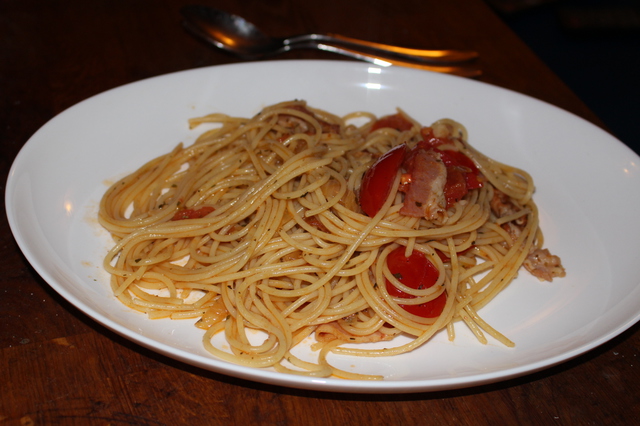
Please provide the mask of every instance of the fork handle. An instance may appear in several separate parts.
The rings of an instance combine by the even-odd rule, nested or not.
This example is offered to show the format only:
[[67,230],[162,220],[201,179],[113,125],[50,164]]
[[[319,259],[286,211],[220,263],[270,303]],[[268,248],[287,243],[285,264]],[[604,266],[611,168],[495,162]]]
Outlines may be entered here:
[[354,48],[363,48],[373,52],[378,52],[385,55],[392,55],[418,61],[431,62],[460,62],[472,60],[478,57],[477,52],[468,50],[442,49],[417,49],[372,42],[344,36],[337,34],[308,34],[304,35],[294,36],[283,40],[284,43],[294,48],[293,44],[309,42],[329,43]]
[[383,67],[388,67],[392,65],[406,67],[428,71],[457,75],[464,77],[476,77],[481,75],[481,71],[476,68],[446,65],[432,65],[395,59],[377,57],[369,55],[353,50],[341,47],[314,42],[308,42],[306,43],[298,43],[290,46],[293,48],[315,48],[321,50],[338,54],[352,58],[364,61]]

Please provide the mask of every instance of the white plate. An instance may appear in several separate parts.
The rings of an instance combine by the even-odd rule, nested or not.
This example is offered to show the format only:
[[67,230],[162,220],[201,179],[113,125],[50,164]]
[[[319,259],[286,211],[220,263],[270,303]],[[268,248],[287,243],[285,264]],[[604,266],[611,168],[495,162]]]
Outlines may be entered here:
[[[586,352],[623,332],[639,319],[640,236],[640,192],[639,157],[612,136],[576,116],[532,98],[472,80],[400,68],[385,69],[354,62],[328,61],[275,61],[204,68],[157,77],[107,91],[66,110],[42,127],[26,144],[12,165],[6,191],[6,207],[10,226],[22,251],[40,275],[62,296],[93,319],[134,342],[181,361],[210,370],[255,381],[298,388],[345,392],[394,393],[450,389],[494,382],[546,368]],[[385,381],[372,382],[306,378],[234,365],[211,357],[201,346],[202,331],[194,327],[192,321],[148,320],[144,315],[131,312],[112,297],[100,262],[111,240],[96,220],[98,202],[109,183],[155,156],[165,153],[181,141],[190,144],[199,131],[189,131],[186,119],[215,111],[250,117],[266,105],[295,98],[307,100],[310,105],[340,114],[362,109],[385,115],[400,107],[426,125],[442,117],[454,118],[468,127],[470,142],[490,157],[529,170],[537,184],[536,196],[548,248],[562,257],[568,277],[544,284],[523,273],[480,314],[517,344],[512,350],[492,341],[484,347],[460,324],[455,342],[449,342],[443,332],[412,353],[395,357],[362,359],[331,357],[336,366],[363,373],[384,374]],[[298,350],[302,356],[311,355],[307,345]]]

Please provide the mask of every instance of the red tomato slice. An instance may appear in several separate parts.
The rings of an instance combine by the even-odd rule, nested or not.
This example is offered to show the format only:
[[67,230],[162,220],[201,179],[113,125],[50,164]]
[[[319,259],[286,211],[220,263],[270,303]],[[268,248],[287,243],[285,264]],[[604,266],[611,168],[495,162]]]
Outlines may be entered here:
[[[409,257],[405,257],[405,247],[401,246],[392,251],[387,258],[387,265],[391,273],[398,278],[401,283],[413,289],[424,289],[432,287],[436,282],[439,276],[439,271],[431,261],[421,252],[414,250]],[[418,305],[408,305],[400,304],[398,305],[411,314],[425,318],[434,318],[439,316],[442,312],[446,303],[446,293],[443,293],[434,300]],[[389,294],[394,297],[409,298],[415,298],[415,296],[410,295],[400,290],[387,279],[386,287]]]
[[177,220],[192,219],[196,219],[205,217],[208,214],[215,210],[212,206],[204,206],[198,209],[186,209],[180,210],[174,214],[171,220],[173,221]]
[[447,178],[444,190],[445,197],[447,204],[447,208],[451,207],[468,193],[468,187],[466,182],[465,173],[455,167],[447,167]]
[[389,195],[395,178],[404,159],[406,148],[406,144],[401,144],[390,150],[378,159],[365,174],[362,181],[359,193],[359,202],[362,209],[368,216],[373,217],[380,209]]
[[457,166],[470,170],[465,173],[465,180],[466,180],[468,189],[477,189],[483,187],[483,182],[480,178],[480,172],[473,161],[462,152],[450,150],[440,150],[441,157],[446,166],[451,167]]
[[477,168],[471,159],[461,152],[450,150],[439,150],[435,148],[441,155],[441,159],[447,168],[447,181],[444,192],[447,202],[447,206],[449,207],[466,195],[469,190],[481,188],[483,185],[483,181]]
[[391,128],[395,129],[399,131],[403,131],[410,130],[414,124],[402,115],[398,113],[393,115],[386,116],[379,119],[373,124],[370,131],[372,132],[378,129],[383,128]]
[[441,153],[443,163],[448,166],[457,166],[464,167],[470,170],[469,174],[470,173],[480,173],[480,172],[473,161],[463,153],[459,151],[454,151],[450,149],[443,150],[436,150]]
[[469,190],[474,189],[478,189],[484,186],[484,177],[481,177],[479,170],[478,173],[466,173],[465,176],[466,183]]
[[447,144],[451,144],[453,143],[450,139],[446,138],[440,138],[435,136],[431,127],[423,127],[420,131],[423,141],[419,142],[419,146],[421,146],[426,149],[436,147],[440,145]]

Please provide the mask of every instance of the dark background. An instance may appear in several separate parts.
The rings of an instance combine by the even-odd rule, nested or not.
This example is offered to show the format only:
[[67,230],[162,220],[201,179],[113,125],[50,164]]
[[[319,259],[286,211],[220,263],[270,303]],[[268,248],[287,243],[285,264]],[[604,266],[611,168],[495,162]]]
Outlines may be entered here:
[[640,0],[486,0],[502,18],[523,40],[603,121],[611,133],[640,154],[640,85],[637,80],[640,75]]

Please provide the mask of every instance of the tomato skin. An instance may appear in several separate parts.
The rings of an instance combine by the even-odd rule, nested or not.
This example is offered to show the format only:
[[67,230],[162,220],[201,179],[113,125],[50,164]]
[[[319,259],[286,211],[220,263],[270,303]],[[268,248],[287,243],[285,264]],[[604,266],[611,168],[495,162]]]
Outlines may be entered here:
[[[391,273],[398,278],[401,283],[412,289],[424,289],[432,287],[437,281],[439,276],[439,272],[435,265],[421,252],[414,250],[409,257],[405,257],[405,246],[400,246],[392,251],[387,257],[387,265]],[[446,293],[444,292],[433,300],[419,305],[412,305],[398,304],[406,311],[414,315],[425,318],[437,318],[442,312],[446,303]],[[386,287],[389,294],[394,297],[407,298],[415,298],[415,297],[400,290],[396,287],[388,280],[386,280]]]
[[398,305],[411,314],[424,318],[435,318],[439,317],[442,313],[446,304],[447,297],[445,291],[437,297],[429,302],[418,305]]
[[461,152],[450,150],[440,150],[437,148],[432,148],[436,151],[440,153],[441,158],[447,169],[447,181],[444,190],[448,208],[464,197],[471,189],[478,189],[482,187],[484,183],[479,171],[471,159]]
[[365,174],[362,181],[359,193],[359,202],[362,209],[368,216],[373,217],[380,209],[389,195],[395,178],[404,160],[406,149],[406,145],[402,144],[393,148],[379,158]]
[[466,195],[469,191],[467,186],[464,172],[455,167],[447,168],[447,180],[444,189],[444,193],[448,208],[452,206]]
[[469,170],[465,172],[465,179],[469,190],[481,188],[484,183],[480,177],[480,173],[473,161],[462,152],[451,150],[443,150],[436,148],[441,145],[448,144],[453,144],[453,141],[448,138],[440,138],[435,136],[431,127],[423,127],[420,132],[423,140],[418,143],[418,147],[424,149],[434,149],[441,154],[442,159],[448,169],[455,166]]
[[448,168],[457,167],[465,171],[464,174],[468,190],[481,188],[483,186],[483,182],[480,176],[480,172],[473,161],[462,152],[450,150],[438,150],[440,153],[443,161]]
[[423,140],[419,142],[419,146],[423,147],[425,149],[433,148],[445,144],[451,144],[453,143],[450,139],[446,138],[440,138],[435,136],[431,127],[423,127],[420,131],[421,137],[422,135]]
[[409,130],[415,125],[401,114],[397,113],[389,116],[382,117],[375,122],[373,124],[370,130],[372,132],[381,128],[391,128],[395,129],[399,131],[404,131]]
[[205,217],[208,214],[215,210],[212,206],[204,206],[198,209],[186,209],[180,210],[174,214],[171,220],[174,221],[178,220],[191,219],[197,219]]

